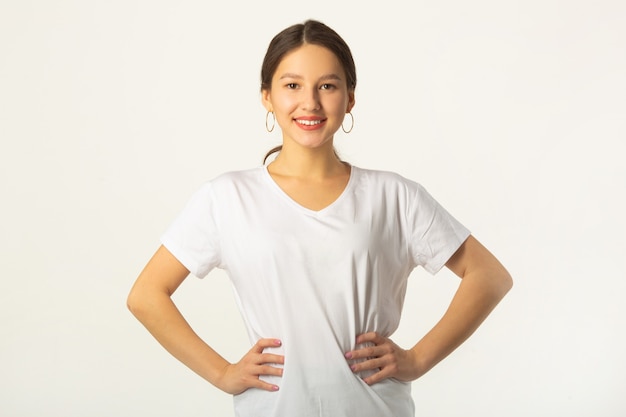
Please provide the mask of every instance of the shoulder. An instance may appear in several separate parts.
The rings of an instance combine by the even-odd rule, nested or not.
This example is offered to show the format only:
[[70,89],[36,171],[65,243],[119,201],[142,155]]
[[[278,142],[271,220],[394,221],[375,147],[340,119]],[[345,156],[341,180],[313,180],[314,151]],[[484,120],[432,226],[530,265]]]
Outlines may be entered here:
[[263,181],[264,173],[264,166],[260,166],[248,169],[229,171],[222,173],[207,181],[203,184],[202,188],[211,189],[215,191],[250,186],[254,186]]
[[193,195],[192,199],[205,199],[212,200],[217,197],[220,200],[230,195],[236,195],[239,190],[246,188],[252,189],[259,188],[260,183],[263,182],[263,167],[254,167],[256,168],[234,171],[227,171],[216,176],[201,183]]
[[396,172],[385,170],[370,169],[353,166],[358,177],[359,181],[371,187],[380,188],[391,190],[395,190],[399,192],[403,191],[412,194],[418,193],[424,188],[421,184]]
[[228,171],[220,174],[207,182],[211,184],[228,184],[245,182],[249,181],[253,181],[261,177],[262,173],[264,170],[264,166],[259,166],[257,167],[241,170]]

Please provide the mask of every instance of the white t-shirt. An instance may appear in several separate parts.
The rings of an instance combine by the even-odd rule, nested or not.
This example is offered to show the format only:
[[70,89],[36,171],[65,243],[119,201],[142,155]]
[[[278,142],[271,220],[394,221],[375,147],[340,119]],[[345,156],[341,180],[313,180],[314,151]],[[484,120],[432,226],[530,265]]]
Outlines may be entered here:
[[282,347],[268,350],[285,355],[283,377],[262,377],[280,387],[278,392],[250,389],[234,397],[236,415],[240,417],[413,417],[414,411],[410,384],[389,378],[370,387],[361,380],[362,376],[352,372],[343,354],[355,348],[356,335],[373,331],[389,337],[398,327],[409,274],[418,264],[434,275],[469,236],[469,231],[440,206],[421,186],[394,173],[361,169],[352,165],[350,179],[343,193],[329,206],[319,211],[310,210],[293,201],[273,180],[265,167],[223,174],[200,188],[163,236],[162,243],[193,275],[204,277],[215,267],[224,269],[231,279],[235,294],[251,343],[261,338],[277,338],[282,340]]

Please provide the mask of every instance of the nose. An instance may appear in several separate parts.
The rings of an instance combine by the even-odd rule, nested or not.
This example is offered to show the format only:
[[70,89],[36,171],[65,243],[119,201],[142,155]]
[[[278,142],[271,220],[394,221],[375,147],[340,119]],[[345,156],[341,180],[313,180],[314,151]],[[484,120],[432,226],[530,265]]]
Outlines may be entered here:
[[303,91],[303,95],[301,105],[302,110],[309,111],[319,110],[321,106],[319,98],[319,92],[317,88],[308,88]]

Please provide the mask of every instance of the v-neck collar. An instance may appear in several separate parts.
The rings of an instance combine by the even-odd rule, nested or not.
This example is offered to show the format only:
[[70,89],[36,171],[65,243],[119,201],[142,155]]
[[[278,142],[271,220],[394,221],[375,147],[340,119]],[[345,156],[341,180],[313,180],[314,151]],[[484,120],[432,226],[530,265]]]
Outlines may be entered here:
[[269,172],[267,165],[261,166],[263,176],[274,190],[285,200],[292,206],[303,213],[312,216],[320,216],[331,210],[341,202],[349,192],[349,191],[353,186],[357,172],[357,168],[350,164],[350,173],[348,181],[343,190],[337,198],[325,207],[319,210],[310,209],[300,204],[291,197],[278,185]]

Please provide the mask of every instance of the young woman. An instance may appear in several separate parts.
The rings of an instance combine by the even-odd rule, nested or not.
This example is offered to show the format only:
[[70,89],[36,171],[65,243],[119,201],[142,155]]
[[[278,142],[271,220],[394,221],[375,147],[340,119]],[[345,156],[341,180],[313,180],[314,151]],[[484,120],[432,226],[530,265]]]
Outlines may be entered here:
[[[356,82],[355,66],[349,48],[337,33],[318,21],[309,21],[286,28],[271,41],[262,67],[261,90],[268,131],[279,125],[284,140],[273,162],[250,170],[225,173],[203,185],[163,236],[161,245],[138,278],[127,299],[130,310],[170,353],[217,388],[234,395],[237,416],[312,416],[407,417],[415,415],[409,382],[422,376],[469,337],[508,291],[513,283],[504,266],[418,184],[393,173],[362,169],[340,160],[334,150],[333,138],[338,129],[351,130]],[[253,346],[239,362],[229,363],[196,335],[171,300],[171,295],[190,273],[201,278],[217,267],[226,270],[234,287],[237,301]],[[433,274],[445,266],[463,279],[447,311],[434,328],[408,350],[398,346],[389,338],[398,326],[409,273],[419,265]]]

